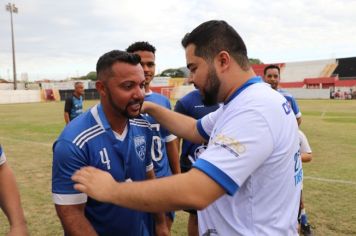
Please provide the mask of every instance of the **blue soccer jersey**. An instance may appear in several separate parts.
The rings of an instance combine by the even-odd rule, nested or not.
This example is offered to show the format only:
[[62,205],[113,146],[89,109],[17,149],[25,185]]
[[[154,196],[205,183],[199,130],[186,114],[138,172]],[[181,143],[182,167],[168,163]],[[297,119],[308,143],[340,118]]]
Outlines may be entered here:
[[[199,119],[208,114],[214,111],[219,108],[219,105],[209,106],[205,106],[202,101],[201,94],[200,96],[199,90],[194,90],[189,93],[179,100],[177,102],[175,106],[175,111],[194,118]],[[185,172],[189,170],[194,162],[195,162],[201,153],[208,147],[204,144],[196,144],[186,140],[183,140],[182,145],[182,149],[180,159],[180,164],[182,172]]]
[[75,171],[85,166],[92,166],[108,172],[113,176],[115,180],[120,182],[129,181],[140,181],[146,179],[146,172],[153,169],[151,157],[152,131],[148,122],[141,117],[136,119],[130,119],[123,134],[119,135],[113,132],[100,105],[96,105],[81,116],[72,121],[63,131],[53,146],[52,190],[54,203],[59,205],[86,204],[85,209],[85,215],[99,235],[133,235],[138,236],[145,235],[146,228],[143,222],[146,213],[141,212],[121,207],[111,204],[102,203],[88,197],[83,193],[76,191],[73,187],[74,183],[71,178]]
[[281,93],[286,99],[289,103],[292,109],[294,114],[295,114],[296,118],[300,118],[302,115],[300,111],[299,107],[295,99],[291,94],[284,90],[280,89],[276,90]]
[[[166,149],[166,143],[173,141],[176,137],[163,127],[152,117],[147,114],[146,113],[145,117],[151,124],[152,129],[159,134],[153,137],[155,147],[152,147],[152,158],[154,166],[156,177],[168,176],[172,174],[171,171],[167,154]],[[150,101],[154,103],[158,104],[168,109],[171,109],[170,101],[164,96],[160,94],[151,92],[145,95],[145,101]]]
[[6,162],[6,158],[5,154],[2,149],[1,144],[0,146],[0,165],[1,165]]
[[68,112],[70,120],[72,120],[78,116],[83,113],[83,101],[82,96],[78,97],[74,96],[69,97],[71,98],[66,99],[65,104],[65,112]]

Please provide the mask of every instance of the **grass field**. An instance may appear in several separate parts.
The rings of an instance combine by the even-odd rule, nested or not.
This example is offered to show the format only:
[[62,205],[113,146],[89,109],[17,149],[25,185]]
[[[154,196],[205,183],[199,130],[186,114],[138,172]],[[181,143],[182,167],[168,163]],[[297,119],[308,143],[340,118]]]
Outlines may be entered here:
[[[305,180],[304,185],[304,195],[306,208],[310,221],[314,228],[316,235],[356,235],[356,101],[326,100],[299,100],[299,104],[303,113],[302,129],[306,134],[313,150],[313,162],[304,165]],[[15,172],[21,193],[23,206],[31,235],[63,235],[59,221],[56,216],[51,197],[51,166],[52,156],[51,145],[64,126],[63,117],[63,103],[59,102],[48,103],[0,105],[0,140],[10,164]],[[172,235],[186,235],[186,225],[187,215],[183,212],[178,212]],[[0,214],[0,235],[4,235],[8,227],[6,219],[3,214]],[[93,105],[95,101],[85,101],[86,108]]]

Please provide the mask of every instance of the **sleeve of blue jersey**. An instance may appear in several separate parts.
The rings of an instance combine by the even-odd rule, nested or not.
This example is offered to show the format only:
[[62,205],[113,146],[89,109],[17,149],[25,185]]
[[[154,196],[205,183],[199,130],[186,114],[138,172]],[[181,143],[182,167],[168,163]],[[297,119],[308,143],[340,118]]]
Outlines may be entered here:
[[209,140],[210,136],[206,133],[202,125],[202,121],[200,118],[197,122],[197,129],[199,133],[205,140]]
[[54,144],[53,151],[52,180],[52,192],[62,194],[70,194],[79,193],[73,187],[74,183],[71,179],[71,177],[77,169],[78,171],[82,167],[87,165],[85,158],[80,156],[78,150],[76,150],[74,146],[69,142],[61,140],[63,141],[58,141]]
[[207,161],[203,159],[199,159],[194,163],[193,167],[203,172],[211,178],[216,182],[231,196],[239,189],[239,185],[225,173],[214,165]]
[[181,101],[179,100],[178,100],[175,105],[174,110],[175,111],[179,113],[185,114],[185,109]]

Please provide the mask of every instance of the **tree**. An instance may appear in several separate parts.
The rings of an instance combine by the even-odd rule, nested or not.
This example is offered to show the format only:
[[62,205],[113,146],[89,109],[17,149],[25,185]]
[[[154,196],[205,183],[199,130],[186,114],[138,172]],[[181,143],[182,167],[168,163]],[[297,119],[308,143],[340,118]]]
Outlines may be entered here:
[[169,77],[175,78],[180,77],[185,77],[185,73],[182,70],[178,69],[174,69],[170,68],[172,69],[167,69],[163,71],[160,75],[160,76]]
[[97,76],[96,72],[92,71],[91,73],[90,71],[87,75],[76,77],[72,77],[71,80],[88,80],[95,81],[97,80]]
[[89,72],[86,76],[87,79],[92,81],[96,81],[97,79],[97,75],[95,71],[91,71],[93,72]]
[[256,58],[249,58],[250,65],[251,64],[263,64],[263,63],[260,59]]

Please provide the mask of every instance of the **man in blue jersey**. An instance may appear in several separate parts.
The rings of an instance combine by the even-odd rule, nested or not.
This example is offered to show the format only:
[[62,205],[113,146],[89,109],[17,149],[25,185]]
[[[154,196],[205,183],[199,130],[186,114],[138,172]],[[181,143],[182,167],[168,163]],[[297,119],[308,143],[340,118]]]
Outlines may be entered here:
[[[105,54],[99,58],[96,69],[98,77],[96,84],[100,97],[100,104],[93,107],[88,111],[68,124],[53,146],[52,193],[57,213],[61,221],[65,234],[70,235],[130,235],[134,236],[153,235],[144,223],[146,213],[97,201],[73,189],[71,177],[74,172],[84,166],[93,166],[110,174],[116,181],[125,182],[133,182],[154,178],[153,166],[151,156],[153,134],[149,122],[140,115],[140,111],[144,97],[143,89],[145,80],[139,56],[122,51],[115,50]],[[168,235],[164,214],[158,214],[156,221],[156,235]]]
[[83,99],[82,97],[84,93],[84,87],[82,82],[75,82],[73,95],[66,99],[65,101],[64,114],[64,118],[67,125],[71,120],[72,120],[78,116],[83,113]]
[[279,66],[275,65],[272,64],[264,68],[264,76],[263,78],[265,82],[271,85],[271,87],[279,92],[286,98],[290,105],[296,117],[299,126],[301,124],[302,118],[301,119],[302,114],[301,113],[298,105],[295,99],[291,94],[284,90],[278,88],[278,87],[280,80],[280,70]]
[[[299,107],[295,99],[291,94],[286,91],[279,88],[278,87],[280,80],[280,67],[277,65],[272,64],[270,65],[265,67],[264,70],[264,76],[263,78],[265,82],[271,85],[271,87],[281,93],[286,99],[289,103],[297,120],[298,126],[301,124],[302,120],[302,115],[300,111]],[[307,215],[304,208],[303,198],[301,198],[300,205],[301,211],[303,214],[303,221],[301,225],[301,230],[303,235],[308,236],[312,235],[312,230],[310,225],[307,220]],[[302,156],[303,157],[303,153]],[[302,159],[303,162],[303,158]]]
[[182,44],[185,49],[187,66],[191,73],[190,80],[200,91],[205,105],[224,103],[221,107],[198,120],[169,110],[150,102],[145,102],[143,109],[174,134],[196,143],[208,142],[208,147],[194,164],[192,169],[186,173],[150,181],[131,183],[118,183],[107,173],[92,167],[83,168],[71,178],[76,182],[74,188],[100,200],[139,210],[156,211],[179,209],[198,209],[199,235],[298,235],[296,226],[302,176],[297,123],[288,103],[281,94],[273,90],[254,73],[249,63],[246,47],[242,39],[236,31],[224,21],[213,20],[201,24],[183,38]]
[[15,177],[10,167],[7,163],[5,154],[0,144],[0,204],[1,208],[7,217],[9,222],[10,227],[9,232],[5,235],[10,236],[27,236],[28,234],[26,223],[23,211],[21,205],[20,196],[19,192],[17,188]]
[[[196,119],[200,119],[206,115],[218,109],[219,105],[205,106],[203,103],[199,90],[193,90],[183,97],[177,101],[174,110],[182,114],[192,117]],[[180,162],[181,172],[184,173],[189,171],[202,152],[207,148],[207,143],[203,143],[197,144],[193,143],[188,140],[183,139],[181,147]],[[198,236],[198,224],[197,211],[194,209],[186,209],[185,211],[189,213],[188,224],[188,236]],[[179,139],[177,147],[180,147],[180,141]]]
[[[154,143],[156,147],[152,157],[155,173],[157,178],[169,176],[173,173],[174,174],[180,173],[178,149],[175,141],[176,137],[163,127],[151,116],[145,114],[146,117],[151,124],[152,129],[158,131],[159,136],[154,136]],[[155,73],[155,54],[156,48],[148,42],[135,42],[128,47],[125,51],[139,55],[141,59],[140,63],[143,69],[145,77],[145,83],[144,87],[145,91],[145,101],[150,101],[169,109],[171,109],[170,101],[164,96],[158,93],[154,93],[150,88],[150,84],[154,77]],[[167,226],[171,229],[174,217],[174,212],[168,212],[166,220]]]

